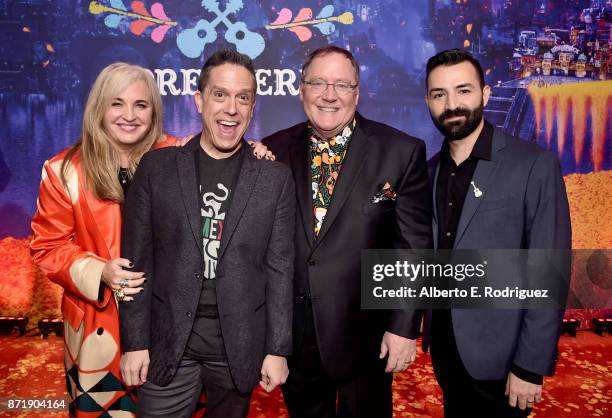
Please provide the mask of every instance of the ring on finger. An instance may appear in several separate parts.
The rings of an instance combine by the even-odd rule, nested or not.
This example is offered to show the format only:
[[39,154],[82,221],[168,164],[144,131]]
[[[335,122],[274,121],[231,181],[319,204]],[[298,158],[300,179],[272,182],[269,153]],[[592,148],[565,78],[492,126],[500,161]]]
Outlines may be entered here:
[[119,284],[121,288],[125,288],[128,287],[128,280],[126,278],[122,278],[119,283]]
[[112,291],[114,292],[116,296],[119,301],[123,301],[125,297],[126,296],[124,292],[124,288],[121,288],[117,290]]

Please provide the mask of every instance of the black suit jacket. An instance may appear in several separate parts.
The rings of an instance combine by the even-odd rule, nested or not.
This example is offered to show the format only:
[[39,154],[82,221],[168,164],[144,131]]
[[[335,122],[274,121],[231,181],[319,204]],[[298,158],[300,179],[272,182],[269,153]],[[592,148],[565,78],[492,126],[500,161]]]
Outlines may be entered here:
[[[493,138],[491,160],[479,160],[473,176],[474,184],[483,192],[479,198],[470,190],[467,194],[463,206],[454,245],[455,249],[546,249],[569,250],[571,246],[571,231],[568,200],[559,162],[554,153],[544,150],[535,144],[512,137],[496,129]],[[480,380],[505,379],[512,364],[540,375],[553,375],[557,358],[557,344],[560,334],[564,310],[546,309],[452,309],[451,314],[457,348],[463,363],[471,376]],[[434,197],[436,192],[437,175],[439,168],[439,153],[429,161]],[[427,350],[430,313],[428,312],[423,343]],[[434,209],[433,228],[436,243],[439,223]],[[567,272],[563,276],[568,277],[569,259],[557,269]]]
[[[181,359],[192,328],[201,292],[203,265],[202,222],[194,158],[199,149],[199,134],[183,148],[172,147],[150,152],[144,156],[133,179],[124,209],[122,237],[122,256],[135,262],[133,270],[145,272],[147,278],[143,293],[136,295],[134,302],[120,303],[121,343],[123,352],[148,349],[150,354],[149,380],[162,387],[170,382]],[[238,389],[245,392],[251,390],[260,379],[262,360],[266,354],[287,355],[291,353],[292,284],[293,276],[293,237],[295,213],[294,185],[289,170],[280,163],[254,159],[245,142],[242,147],[243,161],[224,226],[215,278],[220,322],[231,374]]]
[[[276,156],[277,160],[290,166],[295,180],[298,206],[295,240],[296,256],[294,290],[294,351],[299,350],[304,329],[308,299],[311,299],[319,349],[324,367],[332,377],[349,378],[358,374],[365,368],[377,364],[383,332],[387,331],[415,339],[419,332],[420,314],[415,311],[362,310],[360,295],[360,262],[362,249],[377,248],[412,248],[419,249],[432,248],[430,200],[424,143],[389,126],[368,120],[358,115],[357,124],[352,136],[332,200],[318,237],[314,236],[310,166],[308,151],[309,142],[306,136],[307,123],[302,123],[267,137],[262,141]],[[372,203],[371,198],[385,186],[388,182],[396,191],[398,200]]]

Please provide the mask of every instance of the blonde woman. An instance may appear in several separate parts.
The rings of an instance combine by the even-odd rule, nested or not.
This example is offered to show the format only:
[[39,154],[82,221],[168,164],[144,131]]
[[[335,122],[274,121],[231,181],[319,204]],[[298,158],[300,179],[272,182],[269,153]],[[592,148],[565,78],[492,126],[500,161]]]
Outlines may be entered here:
[[132,416],[135,409],[134,400],[121,380],[118,312],[116,299],[130,301],[140,290],[145,279],[142,273],[123,271],[132,261],[120,258],[121,207],[133,173],[142,155],[151,148],[176,144],[176,138],[164,136],[162,129],[162,102],[154,79],[143,67],[116,62],[104,68],[95,81],[85,107],[81,137],[75,145],[46,161],[43,168],[37,211],[32,220],[33,238],[31,245],[34,260],[49,279],[63,287],[62,312],[64,320],[66,382],[70,404],[70,416],[99,416],[106,411],[115,417]]

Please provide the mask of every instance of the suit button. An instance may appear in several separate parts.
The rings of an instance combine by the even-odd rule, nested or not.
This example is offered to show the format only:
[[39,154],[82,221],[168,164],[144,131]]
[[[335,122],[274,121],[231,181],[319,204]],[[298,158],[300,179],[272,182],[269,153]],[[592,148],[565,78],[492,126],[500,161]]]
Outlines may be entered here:
[[103,327],[99,327],[97,330],[97,334],[100,335],[102,335],[104,333],[104,329]]
[[196,280],[201,280],[201,275],[199,273],[195,273],[194,276]]
[[309,262],[307,263],[311,266],[317,265],[316,264],[315,260],[311,259],[307,261]]
[[186,312],[186,316],[189,318],[193,317],[192,316],[191,312]]

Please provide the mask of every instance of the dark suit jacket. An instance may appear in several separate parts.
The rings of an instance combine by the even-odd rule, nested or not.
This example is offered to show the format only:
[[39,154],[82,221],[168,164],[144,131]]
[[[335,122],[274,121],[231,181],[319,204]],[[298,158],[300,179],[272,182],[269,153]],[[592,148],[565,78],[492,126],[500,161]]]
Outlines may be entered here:
[[[421,315],[414,311],[361,310],[360,293],[360,268],[361,250],[371,248],[432,248],[430,200],[424,143],[389,126],[368,120],[359,116],[328,211],[317,240],[314,235],[310,165],[308,153],[309,140],[306,136],[307,123],[302,123],[267,137],[262,141],[276,156],[277,160],[290,166],[295,180],[299,215],[296,222],[295,246],[296,252],[294,291],[294,351],[299,350],[304,328],[308,298],[311,298],[317,338],[323,364],[327,372],[333,377],[348,378],[363,372],[364,368],[377,364],[382,336],[385,331],[411,338],[418,336]],[[371,203],[372,198],[387,182],[395,188],[398,200]]]
[[[568,201],[558,159],[552,152],[546,151],[534,144],[507,135],[496,129],[493,137],[491,161],[479,160],[473,178],[474,183],[484,194],[478,199],[471,189],[467,192],[456,234],[454,249],[571,249],[571,234]],[[463,363],[472,377],[481,380],[505,379],[512,364],[539,375],[552,375],[555,367],[557,347],[563,314],[561,310],[528,310],[494,309],[484,310],[453,309],[451,314],[457,347]],[[438,237],[438,227],[435,200],[439,158],[438,154],[429,161],[432,179],[434,214],[433,222],[434,242]],[[427,331],[424,340],[424,348],[427,349]]]
[[[147,278],[143,293],[136,295],[134,302],[120,303],[121,343],[123,352],[148,349],[150,354],[149,381],[161,386],[167,385],[174,375],[192,328],[201,292],[203,265],[202,222],[194,159],[194,154],[199,148],[199,134],[182,148],[167,148],[151,152],[144,156],[133,179],[124,209],[122,240],[122,256],[135,262],[133,270],[145,272]],[[259,381],[262,362],[265,354],[287,355],[291,353],[292,284],[293,276],[293,237],[295,214],[294,184],[288,169],[279,163],[254,158],[245,142],[242,147],[243,161],[224,226],[216,273],[217,300],[222,333],[232,377],[238,389],[245,392],[251,390]]]

